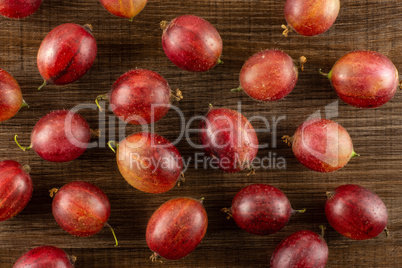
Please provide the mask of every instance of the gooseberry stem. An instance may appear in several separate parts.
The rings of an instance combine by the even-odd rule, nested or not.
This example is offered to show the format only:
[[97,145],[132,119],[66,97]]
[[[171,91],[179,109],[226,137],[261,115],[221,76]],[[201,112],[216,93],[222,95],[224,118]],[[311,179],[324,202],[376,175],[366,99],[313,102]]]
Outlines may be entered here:
[[20,108],[24,108],[25,107],[29,108],[29,105],[24,101],[26,100],[22,100],[22,104],[21,104]]
[[323,239],[324,237],[324,236],[326,228],[324,225],[320,225],[319,227],[321,230],[321,235]]
[[23,165],[22,169],[23,169],[25,173],[29,174],[31,170],[31,167],[27,164],[25,165]]
[[218,64],[223,64],[224,63],[219,57],[217,63]]
[[281,139],[289,146],[291,146],[293,141],[293,137],[287,136],[289,135],[284,135]]
[[54,188],[50,190],[49,191],[49,195],[52,199],[55,195],[59,190],[58,188]]
[[109,227],[114,237],[116,245],[115,243],[115,247],[119,246],[118,245],[118,241],[115,233],[114,230],[109,223],[106,223],[105,226]]
[[234,88],[229,91],[233,92],[238,92],[243,91],[243,89],[240,85],[238,88]]
[[92,34],[93,28],[94,27],[90,24],[86,24],[82,27],[84,28],[90,33]]
[[222,212],[227,214],[227,217],[226,217],[228,220],[233,217],[232,213],[231,212],[231,208],[227,209],[229,208],[222,208],[221,211]]
[[299,69],[300,67],[301,71],[304,71],[304,65],[307,61],[307,58],[305,56],[301,56],[298,61],[300,66]]
[[307,208],[304,208],[300,210],[293,210],[294,213],[305,213],[306,209]]
[[292,29],[288,24],[287,26],[283,24],[282,26],[281,24],[281,28],[284,29],[283,34],[285,37],[288,37],[288,35],[292,30]]
[[181,172],[180,177],[178,181],[177,185],[179,188],[182,184],[183,183],[185,182],[185,177],[183,172]]
[[161,21],[160,23],[160,27],[163,31],[164,30],[166,29],[168,25],[168,21]]
[[179,101],[183,99],[183,96],[181,91],[179,90],[181,89],[176,89],[176,91],[174,94],[171,90],[171,92],[170,96],[172,100]]
[[159,255],[155,252],[150,256],[150,258],[153,263],[156,262],[163,263],[163,261],[161,260]]
[[116,147],[117,150],[118,146],[118,143],[117,143],[114,141],[110,141],[107,143],[110,149],[115,153],[116,153],[116,150],[112,147]]
[[354,151],[353,150],[351,157],[351,158],[356,157],[360,157],[360,154],[358,154]]
[[319,70],[319,74],[320,74],[326,77],[327,78],[329,78],[329,73],[325,73],[321,71],[323,70],[320,68]]
[[18,135],[16,135],[15,134],[14,139],[18,147],[24,151],[31,149],[31,145],[27,147],[25,147],[21,146],[17,140]]
[[102,109],[100,105],[99,106],[99,101],[102,100],[108,100],[108,94],[103,94],[98,96],[97,96],[95,100],[95,102],[100,111],[102,111]]
[[384,231],[386,235],[386,237],[389,237],[389,229],[388,231],[387,227],[385,227]]
[[40,90],[47,85],[47,81],[45,79],[43,83],[38,89],[39,90]]

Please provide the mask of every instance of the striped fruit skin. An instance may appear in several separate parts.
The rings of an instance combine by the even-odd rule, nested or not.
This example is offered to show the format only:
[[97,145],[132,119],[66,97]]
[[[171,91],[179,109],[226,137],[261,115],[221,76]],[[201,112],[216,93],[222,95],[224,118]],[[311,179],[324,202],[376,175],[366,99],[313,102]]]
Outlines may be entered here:
[[298,69],[289,55],[279,50],[264,50],[254,55],[246,61],[242,68],[240,75],[240,84],[244,91],[253,99],[264,101],[275,101],[283,98],[291,92],[295,86],[298,79]]
[[86,182],[76,181],[64,185],[56,194],[53,200],[52,207],[53,216],[58,224],[66,231],[75,236],[87,237],[95,234],[101,231],[109,218],[111,210],[109,200],[102,190],[96,186]]
[[116,155],[117,164],[120,172],[126,181],[135,188],[141,191],[154,194],[167,192],[175,186],[183,170],[183,160],[177,148],[165,138],[156,134],[145,132],[141,132],[129,136],[119,143]]
[[299,267],[320,268],[324,268],[328,259],[328,247],[324,239],[319,235],[314,232],[306,230],[302,230],[292,234],[283,240],[276,248],[271,258],[271,268],[288,268]]
[[0,69],[0,122],[6,121],[16,115],[20,109],[23,102],[21,90],[17,82],[9,73],[2,69]]
[[219,63],[222,52],[222,40],[217,30],[207,21],[199,17],[191,15],[185,15],[176,18],[171,21],[163,31],[162,40],[163,49],[168,58],[177,66],[187,71],[194,72],[205,72],[211,69],[217,64]]
[[150,249],[160,256],[166,259],[173,260],[181,259],[191,253],[201,242],[207,230],[208,221],[206,212],[201,202],[191,198],[176,198],[168,201],[161,205],[152,215],[148,223],[146,231],[146,240]]
[[342,56],[334,65],[328,76],[335,91],[342,100],[351,105],[360,108],[376,108],[386,103],[393,98],[399,86],[399,73],[392,61],[380,53],[373,51],[354,51]]
[[75,159],[82,155],[87,148],[91,135],[89,126],[86,120],[80,115],[71,111],[63,110],[56,110],[46,115],[39,120],[33,129],[31,135],[31,145],[33,150],[43,159],[52,162],[67,162]]
[[47,84],[62,85],[71,83],[82,77],[92,66],[96,57],[97,51],[97,47],[95,39],[91,33],[91,26],[89,25],[82,26],[71,23],[66,23],[54,28],[43,40],[39,49],[37,57],[37,65],[41,75]]
[[253,184],[240,190],[233,199],[232,203],[231,212],[234,220],[240,228],[250,233],[258,235],[267,235],[275,233],[282,229],[288,222],[292,214],[292,209],[289,201],[284,193],[275,187],[265,184]]
[[10,18],[18,19],[19,18],[23,18],[31,15],[38,10],[42,2],[42,0],[0,0],[0,15]]
[[211,108],[205,118],[200,124],[200,139],[206,155],[218,159],[220,169],[226,172],[238,172],[250,167],[257,154],[258,148],[258,139],[255,130],[249,121],[241,114],[234,110],[223,108]]
[[116,16],[129,19],[132,19],[142,11],[146,5],[148,1],[149,0],[100,0],[100,2],[107,11]]
[[57,247],[51,246],[41,246],[33,249],[27,252],[20,257],[14,264],[13,268],[45,268],[43,267],[50,268],[74,268],[74,264],[71,261],[69,255],[61,249]]
[[22,165],[15,161],[11,160],[0,161],[0,221],[4,221],[11,218],[15,216],[23,210],[28,203],[31,198],[33,190],[33,186],[32,181],[30,176],[24,169]]
[[386,227],[388,219],[388,215],[386,206],[379,196],[370,190],[358,185],[348,184],[350,185],[343,185],[336,188],[333,193],[329,193],[329,197],[326,202],[325,211],[328,221],[333,228],[339,233],[351,239],[358,240],[364,240],[374,238],[384,231]]
[[136,69],[127,72],[118,78],[113,85],[109,95],[110,104],[114,114],[121,119],[131,124],[147,124],[158,121],[166,115],[170,108],[170,98],[171,92],[167,81],[159,74],[150,70]]
[[285,4],[284,12],[287,23],[298,33],[304,36],[313,36],[321,34],[328,30],[332,26],[336,19],[339,13],[340,7],[340,0],[287,0]]

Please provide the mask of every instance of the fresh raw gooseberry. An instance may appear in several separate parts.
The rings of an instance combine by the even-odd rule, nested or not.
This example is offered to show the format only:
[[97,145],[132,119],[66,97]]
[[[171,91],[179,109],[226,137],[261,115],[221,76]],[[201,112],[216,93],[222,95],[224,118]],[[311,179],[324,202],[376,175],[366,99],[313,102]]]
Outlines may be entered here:
[[6,121],[16,115],[20,108],[29,106],[23,101],[21,90],[17,82],[9,73],[2,69],[0,69],[0,122]]
[[[140,132],[127,137],[118,144],[116,144],[117,149],[116,154],[117,165],[121,174],[127,182],[138,190],[149,193],[163,193],[172,189],[179,180],[182,175],[183,169],[183,160],[177,148],[171,143],[163,137],[156,134],[145,132]],[[115,142],[111,141],[107,144],[114,150],[112,146]]]
[[149,0],[100,0],[100,2],[107,11],[116,16],[129,19],[130,21],[134,20],[132,19],[143,10],[148,1]]
[[[270,262],[271,268],[292,268],[297,267],[320,268],[324,268],[328,259],[328,247],[323,237],[314,232],[307,230],[303,230],[294,233],[287,237],[278,245],[274,251]],[[321,226],[323,234],[324,233],[325,226]]]
[[78,158],[86,149],[91,137],[91,132],[87,121],[80,115],[71,111],[63,110],[58,110],[50,113],[40,119],[32,130],[31,137],[31,143],[29,147],[22,147],[17,140],[17,135],[15,135],[15,141],[20,148],[24,151],[32,148],[42,159],[52,162],[67,162]]
[[51,246],[41,246],[33,249],[27,252],[20,257],[14,264],[13,268],[70,268],[74,268],[74,262],[76,261],[76,257],[67,255],[67,253],[61,249],[57,247]]
[[225,208],[221,210],[229,214],[228,218],[232,217],[238,226],[242,229],[252,234],[261,235],[267,235],[275,233],[282,229],[288,222],[292,214],[297,212],[304,213],[306,209],[300,210],[294,210],[292,209],[289,201],[284,193],[275,187],[265,184],[253,184],[240,190],[233,199],[231,208],[227,209]]
[[327,74],[320,72],[330,80],[333,87],[340,98],[347,103],[353,106],[361,108],[373,108],[378,107],[386,103],[393,98],[398,87],[402,89],[402,82],[400,85],[398,72],[392,61],[385,56],[377,52],[369,51],[354,51],[343,56],[336,62],[331,71]]
[[205,118],[200,125],[201,132],[200,135],[200,139],[206,155],[218,160],[219,167],[226,172],[237,172],[247,168],[251,169],[251,165],[257,154],[258,148],[258,139],[254,129],[250,122],[241,114],[236,111],[224,108],[211,108]]
[[19,18],[23,18],[31,15],[36,12],[39,8],[42,2],[42,0],[4,0],[0,1],[0,15],[10,18],[18,19]]
[[170,260],[175,260],[183,258],[192,252],[199,245],[206,233],[208,222],[207,214],[202,204],[203,199],[197,200],[190,198],[176,198],[168,201],[161,205],[153,214],[148,222],[146,233],[146,240],[150,249],[154,252],[151,257],[152,261],[156,261],[160,257]]
[[0,208],[0,222],[11,218],[15,216],[21,212],[26,206],[31,198],[33,190],[33,184],[31,178],[29,174],[30,168],[29,166],[23,166],[17,162],[12,160],[6,160],[0,162],[0,201],[1,199]]
[[306,61],[305,56],[300,57],[298,66],[295,65],[295,61],[287,54],[278,50],[264,50],[254,55],[246,61],[242,68],[240,75],[240,87],[231,91],[239,91],[243,90],[253,99],[264,101],[275,101],[283,98],[291,92],[295,86],[298,78],[298,70],[299,66],[303,71],[303,65]]
[[53,188],[50,192],[50,196],[54,197],[52,205],[52,209],[53,215],[57,223],[66,231],[75,236],[86,237],[94,235],[103,229],[104,226],[108,226],[112,232],[117,246],[118,242],[114,232],[110,225],[107,222],[109,218],[111,209],[109,201],[107,197],[101,189],[94,185],[86,182],[76,181],[65,185],[60,189]]
[[315,118],[304,122],[296,131],[293,137],[285,136],[282,139],[287,143],[292,146],[293,152],[297,159],[306,167],[312,170],[320,172],[331,172],[339,169],[345,166],[351,158],[359,155],[354,152],[351,138],[346,130],[338,124],[330,120],[326,119]]
[[37,65],[40,73],[44,80],[44,82],[39,89],[48,84],[61,85],[72,83],[82,77],[92,66],[96,57],[97,51],[97,47],[95,39],[91,33],[92,30],[92,26],[88,24],[83,26],[71,23],[66,23],[55,28],[45,37],[40,46],[37,57]]
[[222,52],[222,40],[217,30],[207,21],[199,17],[191,15],[184,15],[174,19],[169,23],[165,21],[161,21],[161,28],[163,29],[162,42],[163,48],[168,58],[177,66],[187,71],[194,72],[205,72],[213,68],[216,64],[221,63],[220,59]]
[[388,232],[386,228],[388,218],[387,209],[380,197],[370,190],[358,185],[343,185],[336,188],[334,192],[328,192],[327,194],[328,198],[326,202],[325,211],[328,220],[331,226],[339,233],[349,238],[356,240],[364,240],[376,237],[383,231],[388,235]]
[[285,16],[288,26],[282,25],[284,31],[283,33],[286,37],[290,31],[294,30],[298,33],[304,36],[314,36],[325,32],[333,25],[339,13],[340,7],[340,0],[286,0],[284,12],[285,12]]
[[97,96],[96,102],[100,110],[99,100],[109,100],[113,113],[122,120],[132,124],[148,124],[158,121],[166,115],[170,108],[170,104],[171,100],[176,100],[178,101],[182,99],[182,95],[180,90],[176,90],[176,95],[172,93],[167,81],[162,76],[155,72],[149,70],[139,69],[138,69],[127,72],[119,77],[113,85],[111,91],[107,94]]

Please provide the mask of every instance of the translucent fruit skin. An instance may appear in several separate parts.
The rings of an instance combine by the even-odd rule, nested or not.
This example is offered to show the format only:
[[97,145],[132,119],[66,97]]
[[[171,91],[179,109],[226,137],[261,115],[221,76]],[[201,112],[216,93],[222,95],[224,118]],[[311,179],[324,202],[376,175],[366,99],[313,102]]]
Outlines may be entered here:
[[100,0],[100,2],[104,7],[104,8],[112,14],[116,16],[124,18],[131,19],[133,18],[143,10],[146,5],[148,1],[149,0]]
[[238,172],[250,166],[257,154],[258,148],[258,139],[254,129],[250,122],[242,115],[236,111],[224,108],[211,108],[205,118],[200,124],[201,133],[200,134],[200,139],[206,155],[218,159],[220,168],[226,172]]
[[289,201],[283,192],[272,186],[264,184],[254,184],[244,188],[237,193],[232,202],[231,213],[237,225],[242,229],[250,233],[258,235],[266,235],[275,233],[282,229],[286,225],[290,218],[292,213],[292,209]]
[[26,206],[31,198],[33,190],[33,184],[30,176],[23,168],[18,162],[11,160],[0,161],[0,198],[1,202],[0,207],[0,222],[7,220],[15,216],[21,212]]
[[0,122],[6,121],[16,115],[20,109],[23,102],[21,90],[17,82],[9,73],[4,70],[0,69]]
[[67,184],[58,191],[53,199],[52,208],[53,215],[57,223],[66,231],[75,236],[87,237],[95,234],[101,231],[109,218],[111,210],[109,200],[102,190],[96,186],[85,182],[76,181]]
[[27,252],[20,257],[14,264],[13,268],[70,268],[74,268],[74,266],[71,262],[70,257],[61,249],[57,247],[51,246],[41,246],[33,249]]
[[325,32],[332,26],[336,19],[338,15],[340,8],[340,0],[287,0],[285,4],[285,17],[288,24],[290,26],[298,33],[304,36],[313,36],[318,35]]
[[113,85],[110,93],[109,94],[109,99],[113,113],[121,119],[131,124],[147,124],[158,121],[166,115],[170,108],[170,100],[171,92],[167,81],[162,76],[155,72],[148,70],[139,69],[135,70],[132,70],[119,77]]
[[336,62],[329,75],[332,85],[340,98],[347,103],[353,106],[361,108],[373,108],[378,107],[388,102],[394,96],[399,85],[399,77],[398,72],[392,61],[385,56],[377,52],[369,51],[355,51],[345,55]]
[[162,44],[166,55],[175,65],[187,71],[194,72],[205,72],[213,68],[219,61],[222,51],[222,40],[217,30],[207,21],[199,17],[191,15],[185,15],[176,18],[171,21],[168,26],[164,29],[162,37]]
[[175,186],[183,170],[183,161],[181,156],[176,147],[163,137],[156,134],[144,132],[140,132],[127,137],[119,143],[116,154],[116,158],[119,170],[121,174],[128,183],[137,189],[144,192],[157,194],[167,192]]
[[341,168],[347,164],[354,153],[352,140],[347,131],[340,125],[330,120],[324,119],[312,119],[303,123],[296,131],[293,137],[292,147],[294,154],[301,164],[312,170],[320,172],[332,172]]
[[278,50],[264,50],[252,56],[243,66],[240,75],[240,84],[243,90],[253,99],[264,101],[273,101],[281,99],[286,96],[292,91],[296,84],[298,76],[298,69],[294,65],[292,58],[287,54]]
[[31,15],[36,12],[39,8],[42,2],[42,0],[1,0],[0,3],[0,15],[10,18],[18,19],[19,18],[23,18]]
[[208,224],[208,220],[206,212],[201,202],[191,198],[178,198],[167,201],[156,210],[151,217],[148,223],[146,231],[146,240],[150,249],[163,258],[170,260],[175,260],[183,258],[192,252],[201,242],[206,232]]
[[37,65],[41,75],[47,84],[62,85],[71,83],[82,77],[91,67],[95,60],[97,52],[97,47],[95,39],[90,32],[90,29],[73,23],[66,23],[54,28],[43,40],[39,49],[37,57]]
[[306,230],[302,230],[292,234],[283,240],[276,248],[271,258],[270,265],[271,268],[292,268],[297,267],[320,268],[324,268],[328,259],[328,247],[324,239],[319,235],[314,232]]
[[73,112],[65,110],[58,110],[50,113],[40,119],[35,126],[31,134],[31,145],[33,150],[43,159],[52,162],[67,162],[78,158],[86,149],[90,140],[91,136],[89,125],[82,116]]
[[330,197],[326,200],[325,212],[329,223],[337,232],[349,238],[356,240],[364,240],[376,237],[383,232],[386,227],[388,219],[387,208],[379,196],[368,189],[358,185],[343,185],[336,188],[334,192],[330,193]]

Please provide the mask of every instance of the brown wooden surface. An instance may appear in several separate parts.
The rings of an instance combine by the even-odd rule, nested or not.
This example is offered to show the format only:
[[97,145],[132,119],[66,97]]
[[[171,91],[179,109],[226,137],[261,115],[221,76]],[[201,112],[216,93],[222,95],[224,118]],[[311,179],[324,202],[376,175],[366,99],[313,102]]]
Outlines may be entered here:
[[[77,257],[76,267],[266,267],[274,248],[286,236],[300,229],[318,230],[320,224],[327,225],[326,239],[330,249],[327,267],[402,267],[402,183],[401,179],[402,167],[402,92],[398,92],[390,102],[378,109],[360,110],[339,102],[339,116],[334,119],[348,130],[361,157],[353,160],[342,170],[329,174],[321,174],[309,171],[296,161],[289,147],[279,141],[280,136],[293,133],[299,124],[316,111],[337,100],[337,96],[326,79],[317,74],[319,68],[328,71],[339,57],[352,50],[361,49],[375,50],[385,54],[402,70],[402,6],[399,0],[343,0],[340,14],[334,26],[321,36],[306,38],[293,33],[288,38],[282,37],[280,25],[285,22],[283,12],[284,1],[260,0],[194,0],[164,1],[150,0],[145,9],[131,22],[113,16],[106,12],[98,1],[69,0],[45,0],[36,15],[20,20],[0,19],[0,67],[10,72],[20,83],[25,100],[31,105],[29,109],[23,109],[12,119],[0,124],[0,159],[12,159],[31,165],[34,193],[31,201],[22,213],[10,220],[0,223],[0,267],[11,267],[13,262],[26,251],[39,245],[54,245]],[[269,169],[248,177],[245,173],[225,174],[218,170],[195,170],[193,165],[186,173],[187,182],[181,187],[159,195],[145,194],[129,186],[121,176],[117,168],[114,155],[108,148],[96,148],[88,150],[78,159],[69,163],[52,163],[41,160],[33,151],[23,152],[13,143],[13,135],[18,133],[21,144],[29,144],[29,135],[37,120],[52,110],[69,109],[81,103],[92,103],[97,95],[108,92],[115,79],[128,70],[137,67],[157,71],[167,79],[173,89],[180,88],[185,98],[179,105],[187,119],[195,115],[204,115],[209,104],[236,109],[238,100],[242,102],[242,111],[245,116],[262,115],[268,117],[286,115],[286,119],[278,123],[277,148],[260,149],[259,156],[265,156],[272,152],[286,159],[287,170]],[[209,225],[206,237],[193,253],[180,261],[167,261],[161,265],[149,262],[151,252],[146,246],[145,233],[146,224],[153,211],[168,199],[182,196],[205,197],[205,205],[209,218]],[[63,87],[49,86],[39,92],[35,89],[43,82],[36,68],[36,54],[41,41],[52,28],[67,22],[82,24],[91,22],[98,45],[98,55],[92,70],[78,82]],[[341,236],[328,226],[324,213],[325,192],[345,183],[356,183],[374,190],[388,206],[390,238],[383,234],[369,241],[353,241]],[[159,22],[185,14],[198,15],[210,21],[219,31],[224,42],[223,64],[204,74],[189,73],[179,69],[168,60],[162,49]],[[91,238],[74,238],[59,227],[53,218],[48,190],[74,180],[82,180],[96,184],[103,189],[110,199],[112,210],[109,222],[115,228],[120,244],[117,248],[113,247],[113,237],[107,228]],[[232,220],[228,221],[220,211],[222,207],[229,206],[236,192],[250,183],[269,183],[283,190],[295,208],[307,208],[306,214],[294,216],[282,231],[266,237],[251,235],[239,229]],[[309,60],[293,92],[283,100],[273,103],[261,103],[254,101],[243,93],[229,93],[230,89],[238,86],[238,75],[243,62],[254,53],[267,48],[282,49],[294,58],[304,55]],[[180,122],[176,113],[172,111],[156,124],[156,132],[173,141],[179,133]],[[99,128],[97,110],[86,110],[81,113],[94,129]],[[184,158],[193,157],[195,152],[184,139],[177,145]],[[271,142],[272,133],[259,133],[260,142]],[[126,135],[139,131],[140,127],[127,126]],[[255,122],[255,127],[262,127],[262,122]]]

